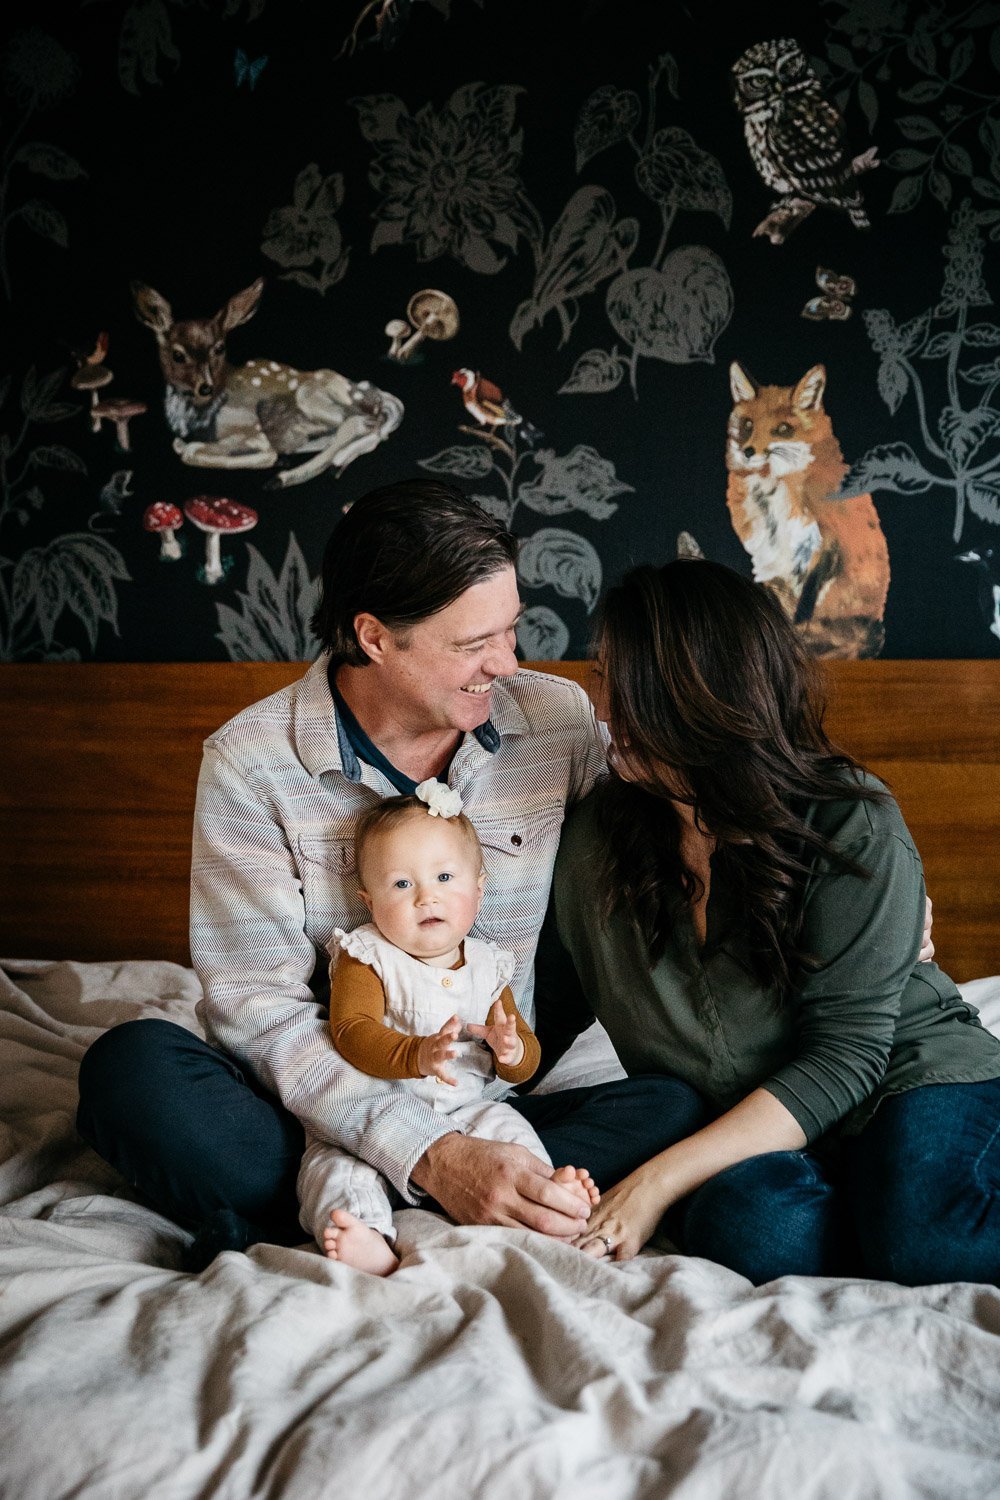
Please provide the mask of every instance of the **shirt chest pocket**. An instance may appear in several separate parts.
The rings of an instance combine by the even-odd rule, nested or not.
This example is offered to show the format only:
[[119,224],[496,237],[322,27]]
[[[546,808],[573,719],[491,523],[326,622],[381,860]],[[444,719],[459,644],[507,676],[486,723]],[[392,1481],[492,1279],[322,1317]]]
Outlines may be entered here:
[[475,931],[503,947],[536,936],[545,913],[564,810],[560,803],[534,811],[529,818],[483,819],[475,815],[474,820],[482,848],[487,878],[481,907]]
[[354,840],[347,838],[327,838],[304,834],[299,836],[297,842],[306,916],[306,932],[320,950],[327,946],[335,927],[350,930],[368,920],[368,912],[359,896]]

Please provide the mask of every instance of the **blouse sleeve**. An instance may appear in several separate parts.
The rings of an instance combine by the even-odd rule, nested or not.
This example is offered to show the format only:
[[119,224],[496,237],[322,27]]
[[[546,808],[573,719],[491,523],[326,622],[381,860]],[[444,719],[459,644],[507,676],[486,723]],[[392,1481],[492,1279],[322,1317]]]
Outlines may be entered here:
[[917,960],[923,927],[924,887],[921,863],[913,844],[896,832],[875,827],[869,837],[841,851],[870,872],[869,878],[824,865],[807,887],[800,947],[816,959],[815,967],[806,970],[786,1003],[795,1007],[799,1044],[794,1058],[763,1084],[796,1118],[810,1142],[816,1139],[872,1094],[885,1073],[893,1043],[902,995]]
[[421,1037],[405,1035],[385,1025],[385,994],[381,980],[371,967],[347,952],[343,952],[332,969],[329,1010],[331,1036],[337,1051],[355,1068],[369,1075],[388,1080],[419,1078],[418,1053]]
[[[524,1046],[524,1054],[520,1063],[516,1065],[503,1065],[497,1062],[496,1071],[497,1077],[511,1084],[520,1084],[530,1079],[538,1068],[540,1057],[540,1046],[533,1032],[518,1010],[512,993],[509,987],[505,986],[498,998],[502,1001],[507,1016],[515,1015],[517,1033]],[[489,1023],[488,1015],[484,1022]]]

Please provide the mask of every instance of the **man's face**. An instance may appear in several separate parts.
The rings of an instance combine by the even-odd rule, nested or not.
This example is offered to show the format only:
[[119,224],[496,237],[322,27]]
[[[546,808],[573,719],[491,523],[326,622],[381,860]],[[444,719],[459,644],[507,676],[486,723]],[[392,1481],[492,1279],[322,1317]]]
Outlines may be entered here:
[[419,810],[388,830],[375,833],[365,845],[361,893],[381,934],[397,947],[422,961],[451,963],[459,958],[459,948],[478,914],[484,880],[479,849],[459,824]]
[[515,654],[515,627],[521,611],[514,568],[507,568],[470,587],[445,609],[389,639],[381,666],[384,692],[400,722],[415,733],[444,728],[467,733],[487,721],[491,711],[490,686],[495,678],[513,674],[518,666]]

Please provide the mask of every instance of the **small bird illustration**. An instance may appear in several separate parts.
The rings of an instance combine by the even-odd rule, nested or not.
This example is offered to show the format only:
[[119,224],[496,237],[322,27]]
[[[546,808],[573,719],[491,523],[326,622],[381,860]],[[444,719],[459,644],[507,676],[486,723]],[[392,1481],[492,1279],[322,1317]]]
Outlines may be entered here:
[[109,344],[109,334],[105,331],[101,331],[98,336],[94,349],[89,353],[83,350],[73,349],[72,354],[77,363],[81,367],[85,365],[98,366],[103,364],[107,355]]
[[460,388],[464,405],[469,413],[479,425],[491,428],[516,427],[523,421],[496,385],[469,368],[460,368],[452,374],[451,383]]

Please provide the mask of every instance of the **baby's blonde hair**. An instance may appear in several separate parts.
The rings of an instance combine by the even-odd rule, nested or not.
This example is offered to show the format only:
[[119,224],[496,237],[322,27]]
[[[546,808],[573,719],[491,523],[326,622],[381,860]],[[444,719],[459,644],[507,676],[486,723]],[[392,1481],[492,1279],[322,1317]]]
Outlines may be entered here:
[[[429,818],[430,814],[426,803],[413,795],[401,795],[383,799],[362,816],[355,830],[355,851],[357,873],[363,884],[362,865],[364,850],[376,836],[388,833],[408,819],[418,816]],[[464,812],[442,821],[460,831],[481,868],[483,862],[482,849],[474,826]]]

